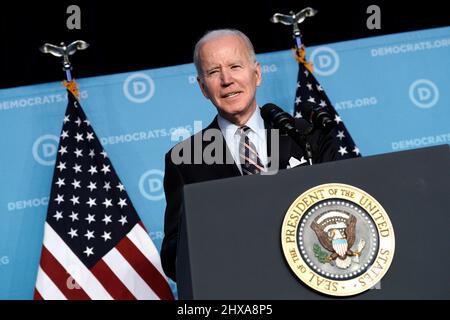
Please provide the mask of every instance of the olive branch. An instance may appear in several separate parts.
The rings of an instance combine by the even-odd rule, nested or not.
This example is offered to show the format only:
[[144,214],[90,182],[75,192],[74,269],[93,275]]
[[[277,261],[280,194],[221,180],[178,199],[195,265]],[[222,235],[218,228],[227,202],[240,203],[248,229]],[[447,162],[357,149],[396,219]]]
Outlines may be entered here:
[[326,263],[326,258],[328,255],[326,251],[322,251],[320,245],[319,246],[316,242],[313,246],[313,250],[315,257],[317,257],[320,263]]

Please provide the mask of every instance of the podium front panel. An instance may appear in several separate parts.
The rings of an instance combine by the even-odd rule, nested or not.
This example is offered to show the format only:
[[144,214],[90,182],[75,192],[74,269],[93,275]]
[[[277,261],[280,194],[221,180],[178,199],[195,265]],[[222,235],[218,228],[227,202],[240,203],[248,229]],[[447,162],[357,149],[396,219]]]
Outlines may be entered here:
[[378,200],[388,214],[394,227],[396,246],[393,261],[386,275],[376,287],[358,295],[339,299],[450,299],[450,271],[450,149],[448,145],[332,162],[284,170],[273,176],[248,176],[217,180],[185,186],[185,209],[180,239],[177,273],[179,299],[327,299],[334,298],[316,292],[300,282],[287,265],[281,246],[281,225],[287,209],[300,194],[313,187],[327,183],[343,183],[362,189]]

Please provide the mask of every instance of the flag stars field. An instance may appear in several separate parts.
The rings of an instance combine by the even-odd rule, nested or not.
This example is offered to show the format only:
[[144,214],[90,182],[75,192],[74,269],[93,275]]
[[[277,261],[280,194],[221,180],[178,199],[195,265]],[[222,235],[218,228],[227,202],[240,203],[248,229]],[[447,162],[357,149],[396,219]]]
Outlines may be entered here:
[[[296,118],[298,118],[302,111],[302,105],[301,101],[307,101],[322,108],[326,108],[328,112],[334,120],[336,124],[336,126],[329,135],[333,136],[336,155],[338,159],[344,159],[362,156],[345,126],[341,118],[336,111],[321,85],[312,73],[308,72],[304,63],[301,62],[297,65],[299,66],[297,80],[297,86],[294,105],[294,113]],[[304,56],[303,47],[297,50],[297,56]],[[351,154],[346,150],[354,150]]]

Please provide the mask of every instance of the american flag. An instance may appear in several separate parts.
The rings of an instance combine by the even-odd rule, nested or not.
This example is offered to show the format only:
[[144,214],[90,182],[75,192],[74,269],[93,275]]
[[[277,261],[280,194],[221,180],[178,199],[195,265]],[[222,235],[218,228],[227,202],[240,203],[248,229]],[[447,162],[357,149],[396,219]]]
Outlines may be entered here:
[[133,206],[107,155],[99,141],[76,98],[68,91],[68,104],[60,137],[44,231],[43,245],[36,283],[34,299],[172,299],[173,295],[162,269],[159,254]]
[[322,87],[318,82],[312,73],[312,65],[304,60],[305,53],[303,45],[301,48],[296,50],[297,59],[299,62],[299,68],[296,93],[294,107],[294,116],[298,118],[302,117],[302,103],[308,101],[321,107],[325,107],[336,123],[336,125],[333,129],[330,134],[334,135],[337,148],[337,154],[339,159],[347,159],[349,158],[362,157],[359,149],[354,142],[350,134],[346,128],[341,118],[331,103]]

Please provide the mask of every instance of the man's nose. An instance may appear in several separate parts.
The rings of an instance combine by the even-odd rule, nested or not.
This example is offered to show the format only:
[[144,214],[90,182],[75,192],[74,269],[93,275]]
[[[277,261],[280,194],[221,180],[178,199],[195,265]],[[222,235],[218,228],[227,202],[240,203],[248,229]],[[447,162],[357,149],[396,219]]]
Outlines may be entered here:
[[228,86],[233,83],[234,80],[232,75],[230,71],[231,70],[223,69],[221,72],[221,85],[224,86]]

